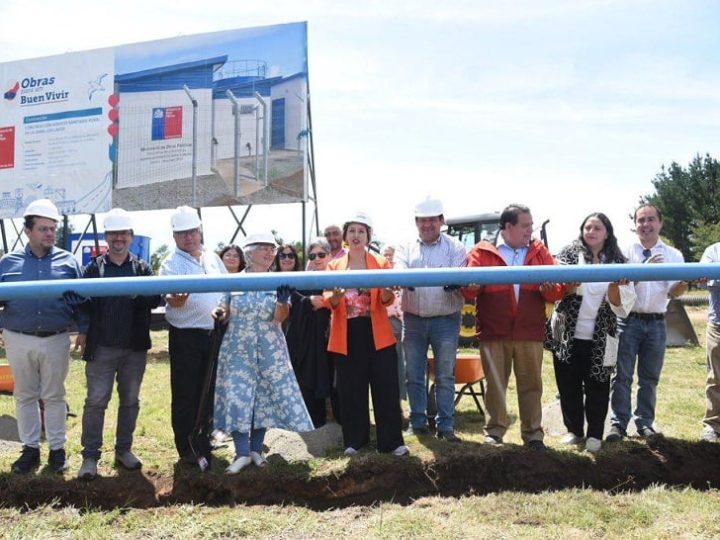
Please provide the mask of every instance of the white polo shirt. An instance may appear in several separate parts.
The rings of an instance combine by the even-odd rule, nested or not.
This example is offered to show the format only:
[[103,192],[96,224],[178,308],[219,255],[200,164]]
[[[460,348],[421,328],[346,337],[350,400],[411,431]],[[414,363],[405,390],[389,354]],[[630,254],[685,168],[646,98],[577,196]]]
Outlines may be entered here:
[[[632,312],[641,313],[666,313],[669,291],[678,281],[640,281],[635,286],[637,298]],[[684,258],[681,252],[658,239],[657,243],[650,249],[652,255],[662,254],[664,263],[684,263]],[[626,248],[624,253],[630,263],[642,263],[647,259],[643,252],[646,248],[639,242],[635,242]]]

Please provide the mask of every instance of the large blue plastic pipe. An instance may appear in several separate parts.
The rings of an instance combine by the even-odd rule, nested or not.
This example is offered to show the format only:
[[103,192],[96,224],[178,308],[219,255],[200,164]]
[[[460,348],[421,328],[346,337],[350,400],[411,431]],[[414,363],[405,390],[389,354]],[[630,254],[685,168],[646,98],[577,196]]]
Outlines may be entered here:
[[677,280],[695,280],[699,278],[720,279],[720,264],[703,264],[697,263],[669,264],[647,264],[556,266],[382,270],[331,272],[250,273],[222,275],[165,276],[72,280],[58,280],[0,283],[0,300],[40,297],[57,297],[70,290],[86,296],[144,295],[177,292],[199,292],[248,290],[273,290],[282,285],[289,285],[298,289],[329,289],[334,287],[355,288],[398,286],[424,287],[447,285],[529,283],[558,282],[604,282],[626,278],[636,281]]

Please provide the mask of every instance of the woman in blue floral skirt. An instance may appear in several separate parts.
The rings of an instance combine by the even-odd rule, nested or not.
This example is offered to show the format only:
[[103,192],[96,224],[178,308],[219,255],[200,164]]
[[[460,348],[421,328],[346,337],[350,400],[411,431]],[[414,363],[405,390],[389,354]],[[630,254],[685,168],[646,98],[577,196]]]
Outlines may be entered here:
[[[236,452],[235,460],[226,470],[226,474],[236,474],[248,465],[264,466],[266,462],[262,450],[266,429],[272,427],[301,432],[314,430],[313,424],[306,408],[291,365],[281,323],[288,316],[290,291],[288,287],[281,287],[276,291],[238,291],[225,294],[215,314],[219,319],[228,319],[228,327],[219,352],[215,396],[214,427],[232,435]],[[277,247],[272,234],[250,234],[244,243],[243,251],[247,266],[244,272],[268,272],[273,263]]]

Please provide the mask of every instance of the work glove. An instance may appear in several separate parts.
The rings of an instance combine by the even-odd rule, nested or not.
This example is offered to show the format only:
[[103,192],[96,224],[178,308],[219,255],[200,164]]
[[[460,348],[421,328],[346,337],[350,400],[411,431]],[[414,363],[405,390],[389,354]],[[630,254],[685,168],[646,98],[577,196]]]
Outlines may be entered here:
[[277,302],[284,304],[288,303],[291,295],[295,288],[292,288],[288,285],[282,285],[276,289]]
[[90,301],[90,298],[81,295],[73,291],[65,291],[62,295],[63,300],[69,308],[74,309],[81,306],[86,303]]

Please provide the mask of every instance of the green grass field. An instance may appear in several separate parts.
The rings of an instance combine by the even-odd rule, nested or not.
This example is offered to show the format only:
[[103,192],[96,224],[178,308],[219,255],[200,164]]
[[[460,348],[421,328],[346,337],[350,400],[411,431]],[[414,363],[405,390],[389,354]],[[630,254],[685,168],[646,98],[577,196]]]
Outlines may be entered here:
[[[591,537],[658,538],[717,537],[720,533],[720,492],[714,489],[653,485],[642,489],[624,490],[623,485],[607,491],[578,487],[549,491],[517,491],[512,489],[481,495],[470,492],[455,497],[427,496],[396,502],[389,496],[374,504],[328,506],[320,510],[306,505],[184,504],[164,503],[140,507],[131,501],[114,509],[97,510],[97,501],[88,495],[88,504],[62,505],[66,491],[82,492],[91,488],[73,479],[80,464],[80,418],[69,418],[67,445],[72,467],[61,481],[44,471],[30,479],[18,479],[7,473],[0,473],[0,490],[41,489],[51,482],[58,499],[30,508],[14,503],[0,507],[2,538],[141,538],[212,538],[241,536],[283,538],[367,536],[384,538],[445,536],[454,538],[499,537],[586,538]],[[142,390],[142,407],[134,446],[145,463],[144,474],[155,481],[167,478],[191,483],[200,473],[190,472],[178,480],[169,417],[169,373],[163,332],[154,336],[155,347]],[[667,438],[695,442],[700,434],[704,402],[705,361],[703,348],[669,349],[659,390],[658,421]],[[227,491],[236,483],[246,490],[280,489],[284,478],[299,476],[309,482],[340,477],[358,465],[382,475],[393,463],[386,457],[370,453],[351,459],[342,457],[336,448],[325,457],[301,464],[273,465],[262,471],[253,471],[249,479],[223,478],[218,468],[213,474]],[[408,438],[413,460],[419,460],[427,472],[446,455],[502,459],[525,451],[512,445],[521,443],[517,421],[506,436],[508,453],[494,454],[478,444],[482,439],[482,424],[471,400],[466,398],[458,406],[457,431],[466,443],[459,450],[444,443]],[[634,441],[604,450],[596,460],[579,450],[562,447],[554,436],[545,440],[559,459],[602,475],[602,467],[624,453],[653,452],[643,441]],[[113,399],[106,418],[105,454],[99,471],[109,482],[93,486],[92,497],[102,497],[102,485],[113,489],[112,479],[119,474],[110,464],[116,403]],[[70,410],[80,415],[85,391],[83,361],[74,360],[68,380]],[[545,359],[545,402],[554,401],[556,390],[550,358]],[[687,308],[703,343],[706,307]],[[0,418],[14,417],[12,398],[0,395]],[[0,450],[0,471],[7,471],[17,453]],[[507,399],[513,418],[518,414],[513,386]],[[707,481],[717,486],[720,469]],[[0,501],[9,500],[10,492],[0,493]],[[222,457],[230,459],[230,449]]]

